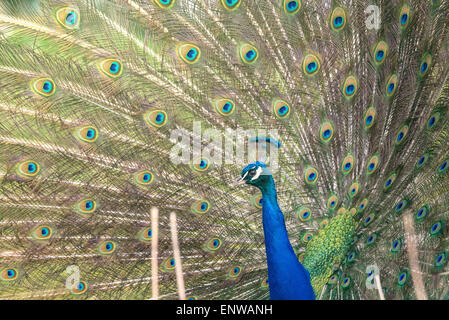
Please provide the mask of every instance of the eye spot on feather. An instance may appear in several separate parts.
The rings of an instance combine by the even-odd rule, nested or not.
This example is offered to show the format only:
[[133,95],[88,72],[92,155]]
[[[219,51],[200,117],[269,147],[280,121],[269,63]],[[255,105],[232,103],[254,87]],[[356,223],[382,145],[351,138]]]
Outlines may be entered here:
[[107,59],[103,59],[98,62],[98,68],[101,73],[111,78],[117,78],[122,75],[123,69],[122,64],[119,59],[113,58],[105,58]]
[[403,30],[407,28],[408,24],[409,24],[411,11],[409,6],[405,4],[406,5],[403,5],[400,11],[399,18],[400,28]]
[[139,231],[138,236],[139,240],[143,242],[147,242],[151,241],[152,237],[152,228],[150,227],[145,227],[145,228]]
[[233,11],[237,9],[239,6],[241,2],[241,0],[221,0],[224,8],[229,11]]
[[96,141],[98,137],[98,131],[95,127],[91,126],[85,126],[78,128],[75,133],[75,137],[79,140],[83,142],[92,143]]
[[374,124],[376,116],[376,111],[374,107],[369,107],[365,112],[365,114],[363,120],[363,125],[365,130],[367,130],[371,128]]
[[388,191],[391,188],[395,181],[397,176],[397,173],[392,173],[387,179],[384,185],[384,191]]
[[446,159],[446,161],[445,159],[439,167],[438,170],[439,173],[443,173],[447,171],[449,168],[449,159]]
[[82,281],[81,281],[72,287],[71,292],[76,295],[79,295],[85,293],[87,290],[87,286],[86,282]]
[[304,262],[305,253],[304,252],[298,255],[298,261],[303,264]]
[[145,186],[149,185],[153,182],[154,178],[154,177],[151,171],[147,170],[143,170],[134,174],[134,182],[138,184],[138,185]]
[[76,203],[74,207],[76,212],[81,214],[85,216],[89,216],[94,212],[95,212],[97,208],[97,204],[94,200],[90,199],[82,199]]
[[395,93],[397,89],[398,79],[397,75],[396,74],[392,74],[387,81],[386,88],[386,96],[388,97],[392,97]]
[[31,81],[31,88],[34,93],[44,97],[49,97],[55,93],[56,89],[56,88],[55,84],[53,80],[49,78],[38,78]]
[[304,178],[306,183],[310,185],[316,184],[316,183],[318,179],[318,170],[312,167],[307,167],[304,171]]
[[189,43],[183,43],[185,44],[178,45],[177,53],[181,60],[188,64],[194,64],[198,62],[200,58],[201,54],[201,51],[199,47],[193,44]]
[[409,128],[408,125],[404,125],[398,130],[395,141],[395,145],[400,145],[407,139],[405,139],[408,133]]
[[222,242],[219,238],[215,238],[208,240],[206,243],[206,250],[209,251],[216,251],[221,248]]
[[408,281],[408,274],[409,276],[408,270],[404,270],[398,274],[398,282],[397,282],[400,287],[402,287],[406,285]]
[[378,67],[379,66],[384,63],[385,60],[387,56],[388,50],[388,44],[384,41],[379,41],[375,47],[374,52],[375,63]]
[[307,243],[311,241],[313,237],[313,234],[309,232],[305,232],[307,233],[304,233],[302,237],[302,241],[305,243]]
[[348,194],[350,198],[354,198],[359,192],[360,184],[357,182],[355,182],[349,187]]
[[440,234],[442,230],[442,227],[443,225],[441,221],[438,221],[431,226],[430,231],[431,236],[435,236]]
[[352,253],[348,254],[347,259],[347,263],[350,264],[354,262],[356,258],[356,253],[354,252],[350,252]]
[[210,166],[210,163],[208,159],[204,157],[203,158],[199,158],[194,160],[192,163],[192,167],[194,171],[200,172],[204,172],[208,170]]
[[338,32],[344,29],[344,28],[346,24],[346,13],[344,9],[340,7],[336,7],[333,11],[331,15],[330,22],[331,27],[334,31]]
[[330,277],[328,281],[328,284],[331,285],[335,285],[337,283],[338,279],[339,278],[335,275],[334,275]]
[[424,155],[423,158],[422,156],[418,162],[419,165],[422,165],[424,163],[425,159]]
[[67,6],[69,7],[63,7],[58,9],[56,12],[55,16],[58,23],[65,28],[71,30],[79,28],[80,20],[80,13],[78,8],[71,6]]
[[226,117],[229,116],[234,113],[235,109],[235,104],[232,100],[228,99],[219,99],[215,101],[215,109],[217,112],[219,114]]
[[332,139],[334,135],[334,130],[333,125],[329,122],[323,122],[320,127],[320,138],[322,142],[326,144],[330,142]]
[[200,215],[204,215],[205,214],[210,210],[211,206],[208,200],[201,200],[193,203],[191,207],[191,211],[196,214]]
[[358,88],[358,81],[356,77],[354,76],[348,76],[345,80],[343,85],[343,89],[342,90],[344,95],[347,99],[351,99],[352,98],[356,95]]
[[370,175],[374,173],[377,169],[379,164],[379,158],[377,155],[373,155],[368,162],[367,167],[367,174]]
[[289,15],[293,15],[299,12],[299,11],[301,7],[301,1],[297,0],[284,0],[283,3],[284,1],[283,5],[285,13]]
[[174,258],[175,257],[169,257],[163,262],[162,267],[162,271],[166,272],[170,272],[174,270],[176,266],[176,262]]
[[402,240],[400,239],[395,239],[397,240],[393,240],[391,247],[391,252],[393,253],[397,253],[401,250],[402,244]]
[[429,117],[427,124],[427,128],[430,129],[434,129],[436,128],[441,116],[440,112],[436,111],[438,112],[431,113],[433,114]]
[[427,216],[429,211],[429,209],[428,205],[424,205],[418,209],[415,214],[415,217],[416,221],[420,222],[424,220]]
[[444,267],[447,261],[447,254],[446,252],[442,252],[442,253],[437,254],[434,260],[435,261],[434,265],[436,266],[434,267],[440,268]]
[[374,234],[369,235],[366,241],[366,245],[369,246],[370,246],[376,243],[377,238],[377,234],[376,233],[372,233]]
[[246,43],[241,45],[240,44],[239,53],[240,57],[242,61],[246,64],[253,64],[257,61],[259,54],[257,48],[250,44]]
[[13,268],[4,268],[1,272],[1,279],[5,281],[11,281],[16,280],[18,276],[18,272],[17,269]]
[[165,9],[171,8],[174,4],[175,2],[175,0],[154,0],[154,1],[160,8]]
[[257,194],[251,198],[251,202],[255,208],[260,209],[263,207],[263,203],[262,194]]
[[427,151],[423,156],[420,157],[416,164],[416,168],[419,169],[420,169],[426,165],[430,157],[430,155]]
[[317,74],[319,72],[320,68],[320,62],[318,56],[311,54],[309,54],[304,57],[303,62],[303,72],[308,76],[313,76]]
[[268,278],[264,278],[261,283],[261,288],[265,289],[269,287],[269,283]]
[[232,279],[236,279],[241,274],[242,270],[243,269],[239,266],[235,266],[231,268],[228,273],[228,278]]
[[198,300],[198,297],[196,296],[190,296],[185,299],[189,300]]
[[275,99],[272,104],[272,108],[275,115],[278,119],[286,119],[289,117],[291,109],[289,104],[285,101],[281,99]]
[[347,175],[352,171],[354,164],[354,157],[351,155],[347,155],[343,160],[341,166],[341,172],[344,174],[342,175]]
[[399,241],[395,240],[397,241],[393,241],[392,249],[393,247],[393,249],[397,249],[399,244]]
[[23,178],[33,178],[37,176],[39,174],[40,170],[40,165],[35,161],[31,160],[28,160],[20,162],[16,165],[16,173]]
[[301,207],[297,210],[298,214],[298,217],[301,222],[305,222],[310,220],[312,216],[310,208],[306,207]]
[[328,226],[329,222],[329,220],[327,219],[322,219],[324,220],[320,221],[320,225],[319,223],[320,229],[324,229]]
[[427,74],[427,73],[429,70],[432,63],[432,56],[428,53],[426,53],[423,58],[420,65],[419,74],[422,77]]
[[33,229],[31,234],[34,240],[47,240],[51,238],[53,234],[53,231],[51,227],[45,225],[43,226],[39,226]]
[[396,213],[400,213],[402,211],[407,207],[408,203],[408,201],[404,199],[405,200],[401,200],[396,206],[395,209]]
[[147,125],[151,128],[161,128],[167,124],[168,120],[168,116],[166,112],[164,110],[156,109],[157,110],[153,110],[147,111],[144,115],[144,120]]
[[365,219],[363,223],[365,227],[367,227],[375,220],[376,214],[374,213],[370,213]]
[[350,277],[345,277],[342,282],[341,286],[343,289],[347,289],[350,288],[351,282],[351,281]]
[[364,199],[363,199],[359,205],[358,210],[359,212],[363,212],[366,208],[368,204],[368,199],[366,198]]
[[109,255],[116,251],[116,246],[115,242],[111,241],[104,241],[100,243],[98,249],[99,249],[99,253],[103,255]]
[[327,207],[330,211],[334,210],[337,206],[339,201],[338,197],[336,195],[332,195],[328,198],[327,203]]

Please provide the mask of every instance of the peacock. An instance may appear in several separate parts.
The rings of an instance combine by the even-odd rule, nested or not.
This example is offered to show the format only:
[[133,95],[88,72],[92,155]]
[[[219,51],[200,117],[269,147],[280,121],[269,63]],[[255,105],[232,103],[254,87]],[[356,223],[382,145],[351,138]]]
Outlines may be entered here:
[[358,300],[449,299],[449,114],[449,0],[0,0],[0,299],[81,299],[254,300],[277,299]]

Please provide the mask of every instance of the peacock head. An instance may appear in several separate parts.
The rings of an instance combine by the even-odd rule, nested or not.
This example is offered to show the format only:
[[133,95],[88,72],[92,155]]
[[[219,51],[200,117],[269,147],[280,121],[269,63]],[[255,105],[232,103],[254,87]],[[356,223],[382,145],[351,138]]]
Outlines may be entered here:
[[234,184],[246,184],[254,186],[258,188],[263,191],[267,191],[271,188],[274,188],[274,181],[270,172],[264,163],[257,161],[250,164],[243,169],[241,173],[241,178],[240,176]]

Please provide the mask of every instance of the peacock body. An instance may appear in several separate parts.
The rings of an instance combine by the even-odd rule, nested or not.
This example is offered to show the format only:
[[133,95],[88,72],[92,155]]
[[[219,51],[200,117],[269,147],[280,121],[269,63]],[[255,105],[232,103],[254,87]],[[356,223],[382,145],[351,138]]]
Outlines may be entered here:
[[[449,126],[447,109],[449,105],[449,1],[312,0],[72,0],[3,0],[0,4],[0,299],[240,299],[263,299],[274,298],[355,299],[448,299]],[[248,169],[276,166],[253,184],[256,188],[233,185],[235,178],[248,179]],[[257,152],[243,156],[239,151],[255,142]],[[277,157],[264,157],[262,150],[268,151]]]

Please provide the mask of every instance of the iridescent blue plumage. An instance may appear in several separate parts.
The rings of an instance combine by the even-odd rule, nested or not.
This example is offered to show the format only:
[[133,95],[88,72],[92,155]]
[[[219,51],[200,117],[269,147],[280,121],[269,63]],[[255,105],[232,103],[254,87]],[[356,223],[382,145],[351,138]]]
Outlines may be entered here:
[[274,181],[271,174],[265,165],[260,162],[255,162],[244,168],[241,173],[242,179],[246,184],[252,185],[258,188],[262,191],[263,206],[262,210],[268,271],[270,298],[274,300],[308,300],[315,299],[315,295],[310,280],[309,272],[305,269],[299,261],[290,243],[284,220],[284,216],[279,207],[277,200],[277,196]]

